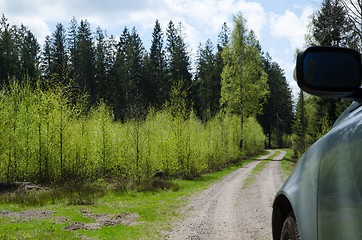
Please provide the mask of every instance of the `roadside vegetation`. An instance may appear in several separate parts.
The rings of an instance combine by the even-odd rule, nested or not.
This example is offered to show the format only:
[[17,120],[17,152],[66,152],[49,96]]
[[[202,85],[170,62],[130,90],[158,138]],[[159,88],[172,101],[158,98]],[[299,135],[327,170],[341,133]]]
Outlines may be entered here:
[[[71,186],[65,186],[58,188],[45,189],[23,194],[19,191],[5,195],[0,195],[0,239],[78,239],[82,237],[93,237],[97,239],[157,239],[166,235],[172,224],[179,215],[179,209],[187,203],[187,198],[196,192],[207,188],[213,183],[219,180],[224,176],[239,168],[245,164],[260,157],[256,156],[230,166],[221,171],[205,174],[193,180],[187,180],[179,179],[167,181],[153,181],[154,186],[146,191],[139,191],[136,185],[132,188],[125,188],[116,182],[110,182],[100,179],[85,187],[75,189]],[[123,221],[116,222],[115,218]],[[104,223],[108,220],[108,225]],[[95,226],[103,226],[98,228]]]
[[276,156],[279,154],[279,150],[272,154],[272,155],[265,159],[261,160],[258,161],[260,161],[252,171],[251,173],[245,181],[245,183],[243,186],[243,188],[247,188],[251,186],[254,182],[256,178],[256,177],[262,170],[266,168],[267,164]]
[[281,162],[281,166],[283,178],[285,180],[287,179],[294,169],[296,165],[296,160],[294,157],[294,153],[292,149],[281,149],[287,152],[286,153],[286,154]]
[[0,178],[2,182],[21,181],[49,184],[75,184],[91,182],[103,178],[117,179],[125,184],[129,181],[142,182],[152,180],[156,172],[163,171],[167,177],[191,179],[199,176],[203,173],[218,170],[245,157],[262,151],[265,138],[261,128],[255,119],[251,118],[244,122],[244,128],[249,130],[244,139],[244,147],[240,149],[239,144],[241,138],[240,119],[236,115],[228,114],[220,114],[206,123],[202,123],[193,113],[185,113],[184,99],[178,93],[179,89],[174,89],[175,95],[169,105],[161,111],[151,111],[146,117],[142,118],[131,119],[123,123],[113,121],[112,112],[104,103],[100,103],[88,112],[84,111],[83,101],[79,101],[74,104],[72,99],[67,96],[66,88],[60,86],[48,87],[44,90],[38,87],[33,90],[26,84],[20,84],[16,81],[12,81],[8,88],[4,88],[0,93],[0,121],[1,127]]

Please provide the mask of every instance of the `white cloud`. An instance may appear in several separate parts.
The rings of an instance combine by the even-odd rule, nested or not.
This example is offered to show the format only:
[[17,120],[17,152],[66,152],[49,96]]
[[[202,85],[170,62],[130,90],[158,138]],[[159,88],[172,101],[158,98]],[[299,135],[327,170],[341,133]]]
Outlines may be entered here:
[[302,48],[304,44],[305,40],[305,35],[307,32],[307,26],[310,21],[309,17],[313,13],[313,9],[310,7],[306,7],[300,16],[298,16],[293,12],[289,10],[285,11],[284,15],[278,15],[272,14],[270,20],[270,24],[271,32],[272,36],[282,38],[287,38],[290,43],[292,48],[296,49],[297,48]]
[[253,30],[259,40],[262,37],[261,32],[267,22],[267,15],[263,8],[259,3],[255,2],[248,2],[240,1],[238,5],[238,7],[243,14],[244,16],[247,20],[247,24],[249,28],[249,29]]

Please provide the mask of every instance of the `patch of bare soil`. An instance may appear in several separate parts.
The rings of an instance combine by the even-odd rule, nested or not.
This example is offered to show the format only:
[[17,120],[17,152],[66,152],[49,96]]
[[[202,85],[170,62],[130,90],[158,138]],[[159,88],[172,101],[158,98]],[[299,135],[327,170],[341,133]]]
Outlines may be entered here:
[[195,196],[185,209],[185,219],[167,235],[168,239],[176,240],[179,239],[190,239],[194,240],[203,239],[258,239],[260,240],[272,238],[271,231],[271,223],[272,203],[274,195],[281,186],[283,182],[281,176],[280,161],[286,153],[283,151],[271,161],[267,165],[255,178],[255,180],[252,184],[245,188],[245,181],[259,162],[273,154],[273,149],[268,154],[244,166],[225,177],[219,182],[214,184],[208,189]]
[[36,184],[29,182],[10,182],[4,183],[0,182],[0,194],[18,191],[28,192],[33,191],[42,191],[49,190],[49,188]]
[[2,210],[4,211],[0,211],[0,217],[5,217],[12,221],[18,221],[16,222],[22,221],[26,221],[34,219],[45,219],[49,218],[53,216],[54,212],[50,210],[28,210],[17,212],[13,212],[9,210]]
[[96,230],[102,227],[107,226],[122,225],[131,226],[140,224],[144,223],[136,220],[141,216],[139,214],[135,213],[127,213],[114,215],[105,213],[103,214],[93,214],[89,212],[85,211],[83,211],[83,216],[87,217],[94,220],[96,222],[92,223],[76,222],[70,225],[64,227],[63,230],[72,231],[81,230],[79,229],[90,230]]
[[[80,229],[89,230],[96,230],[102,227],[107,226],[122,225],[131,226],[140,224],[144,223],[136,220],[141,216],[137,213],[111,214],[106,213],[100,214],[93,214],[90,212],[85,211],[81,211],[84,217],[88,217],[96,222],[92,223],[76,222],[70,225],[64,227],[63,230],[71,231],[75,231]],[[23,222],[31,220],[40,219],[46,219],[50,218],[54,216],[54,211],[50,210],[28,210],[17,212],[13,212],[9,210],[0,211],[0,217],[5,217],[8,221],[15,222]],[[56,223],[68,222],[68,219],[63,217],[57,217]]]

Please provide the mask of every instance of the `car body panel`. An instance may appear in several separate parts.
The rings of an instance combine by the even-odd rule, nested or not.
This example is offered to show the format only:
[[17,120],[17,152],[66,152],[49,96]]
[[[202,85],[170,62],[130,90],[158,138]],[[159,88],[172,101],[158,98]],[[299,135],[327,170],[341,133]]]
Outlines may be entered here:
[[[362,239],[362,144],[362,108],[361,104],[357,102],[353,102],[336,121],[331,131],[311,146],[300,159],[293,172],[277,194],[274,201],[282,195],[288,199],[297,221],[301,239]],[[279,230],[273,228],[273,232]],[[272,226],[277,226],[273,222]]]
[[355,104],[348,108],[343,117],[328,134],[328,136],[325,140],[325,144],[321,158],[321,162],[319,178],[318,201],[318,239],[362,239],[362,137],[362,107],[354,108]]
[[298,163],[293,172],[278,193],[277,192],[276,199],[281,194],[288,198],[292,206],[299,227],[303,230],[308,228],[308,231],[299,231],[301,239],[316,239],[317,235],[317,200],[318,184],[317,186],[319,167],[320,161],[319,161],[321,153],[320,150],[322,147],[323,141],[317,141],[312,147],[308,149],[298,162]]

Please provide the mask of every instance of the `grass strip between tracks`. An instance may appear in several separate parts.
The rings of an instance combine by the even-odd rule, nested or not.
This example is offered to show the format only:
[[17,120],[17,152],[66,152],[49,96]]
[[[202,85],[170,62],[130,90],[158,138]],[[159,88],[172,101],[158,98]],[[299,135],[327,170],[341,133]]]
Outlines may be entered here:
[[246,179],[243,186],[244,189],[250,187],[255,181],[257,176],[262,170],[266,168],[267,164],[275,157],[281,152],[279,151],[275,151],[272,155],[265,159],[260,161],[251,172],[249,176]]

